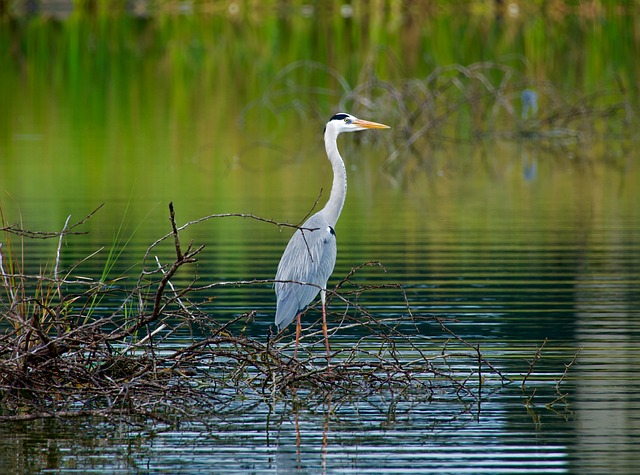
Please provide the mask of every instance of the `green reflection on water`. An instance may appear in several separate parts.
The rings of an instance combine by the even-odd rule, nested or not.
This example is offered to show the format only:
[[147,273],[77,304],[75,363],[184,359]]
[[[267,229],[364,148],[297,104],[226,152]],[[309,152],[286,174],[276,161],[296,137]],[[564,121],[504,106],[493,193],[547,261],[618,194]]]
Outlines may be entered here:
[[[299,13],[297,2],[287,15],[277,15],[270,8],[229,17],[223,8],[199,15],[161,14],[144,18],[79,9],[62,21],[46,17],[4,19],[0,32],[1,98],[4,112],[0,118],[1,183],[6,207],[21,209],[28,225],[51,229],[59,227],[69,212],[83,214],[102,201],[108,203],[102,219],[118,222],[130,193],[139,204],[132,209],[134,222],[160,205],[152,221],[163,215],[165,203],[172,199],[185,220],[218,211],[254,211],[297,222],[330,179],[319,135],[323,124],[346,89],[355,87],[370,67],[382,80],[427,76],[435,67],[456,63],[464,65],[487,60],[508,63],[523,75],[557,84],[569,94],[637,84],[637,40],[629,27],[637,12],[613,15],[606,23],[573,12],[559,18],[528,11],[506,19],[495,19],[485,10],[461,16],[445,10],[435,17],[408,6],[373,10],[370,15],[357,7],[352,18],[328,15],[322,8],[312,18]],[[420,160],[403,153],[402,181],[412,176],[414,184],[406,185],[422,206],[436,202],[429,213],[476,218],[478,213],[461,213],[449,207],[469,201],[469,193],[492,192],[496,205],[506,199],[526,213],[543,213],[546,208],[513,198],[539,199],[564,189],[595,196],[606,194],[612,187],[601,182],[602,174],[618,174],[623,186],[628,179],[630,146],[599,144],[585,156],[565,156],[562,147],[540,157],[537,143],[516,150],[513,146],[432,149]],[[349,142],[342,145],[350,164],[357,168],[350,193],[392,200],[393,190],[380,175],[379,166],[388,151],[383,147],[357,149]],[[555,188],[530,190],[520,176],[527,160],[542,168],[551,158],[562,171],[545,178],[540,169],[538,184]],[[613,171],[591,169],[591,161],[610,161]],[[300,60],[313,60],[281,76],[282,70]],[[495,193],[497,180],[508,189],[509,197]],[[561,214],[564,204],[548,211]],[[505,168],[496,156],[508,158]],[[373,110],[370,118],[384,121]],[[574,177],[587,173],[587,182]],[[420,225],[418,218],[407,225]],[[374,221],[388,221],[384,215]]]
[[[342,95],[370,74],[389,82],[428,76],[436,67],[490,61],[507,64],[523,76],[551,82],[569,97],[576,91],[586,95],[606,89],[629,88],[629,110],[634,110],[638,41],[631,33],[636,10],[616,12],[604,22],[577,10],[558,13],[524,10],[507,18],[473,7],[463,15],[445,8],[436,15],[411,6],[355,10],[349,19],[319,8],[311,17],[294,1],[285,13],[269,8],[230,14],[224,7],[190,15],[177,15],[168,8],[148,17],[78,9],[62,21],[47,16],[3,18],[0,33],[1,99],[4,111],[0,116],[0,182],[2,202],[11,223],[22,219],[27,229],[58,230],[70,213],[78,220],[101,202],[108,204],[86,226],[90,237],[77,238],[88,254],[101,245],[108,245],[123,222],[125,235],[138,228],[136,242],[148,245],[168,230],[166,204],[174,201],[180,223],[216,212],[249,212],[281,221],[300,222],[321,193],[320,204],[326,199],[331,178],[320,135],[324,121],[334,112]],[[338,228],[342,255],[354,256],[337,264],[340,274],[367,259],[387,260],[388,241],[411,257],[428,244],[434,249],[453,244],[457,262],[474,262],[480,252],[503,246],[553,246],[568,240],[578,248],[595,248],[616,239],[623,247],[637,231],[639,175],[634,155],[638,145],[624,133],[611,139],[569,144],[527,141],[442,142],[431,136],[416,153],[403,147],[400,126],[378,139],[345,137],[339,143],[349,169],[349,197]],[[213,221],[189,231],[185,236],[229,246],[255,235],[266,244],[284,242],[290,234],[247,220]],[[253,255],[240,250],[232,261],[222,259],[225,249],[211,248],[216,276],[271,277],[256,274]],[[432,276],[447,275],[449,260],[435,252],[428,264]],[[473,130],[478,118],[472,108],[467,108],[451,125]],[[384,122],[400,119],[375,108],[365,117]],[[500,80],[500,71],[485,71],[487,79]],[[392,167],[387,166],[389,152],[398,153]],[[420,270],[422,264],[409,262],[406,270]],[[612,227],[616,236],[603,235]],[[48,244],[51,257],[56,243]]]
[[[80,10],[61,21],[45,16],[0,20],[0,198],[12,222],[23,218],[25,227],[38,230],[60,229],[69,213],[79,219],[102,202],[108,203],[85,227],[91,234],[69,238],[63,251],[81,258],[110,242],[122,221],[130,232],[143,222],[119,272],[127,272],[146,246],[168,230],[166,202],[175,201],[180,223],[216,212],[249,212],[282,221],[298,222],[332,180],[319,133],[345,91],[358,85],[369,69],[385,82],[426,77],[437,66],[491,61],[508,64],[525,77],[553,83],[568,96],[625,88],[629,91],[630,121],[637,106],[638,65],[637,11],[597,16],[524,10],[515,18],[499,18],[491,10],[465,14],[446,9],[438,14],[399,2],[368,12],[358,6],[350,19],[323,11],[309,17],[299,13],[300,2],[288,2],[294,13],[279,15],[268,9],[231,16],[223,8],[203,15],[176,15],[166,11],[145,18]],[[537,340],[549,335],[587,346],[585,372],[602,363],[611,337],[637,309],[640,178],[637,161],[637,141],[616,138],[575,146],[508,141],[429,144],[422,155],[404,154],[397,170],[383,167],[393,143],[346,137],[339,143],[348,164],[349,198],[337,230],[340,242],[337,276],[344,276],[351,266],[375,258],[388,265],[388,280],[406,284],[415,305],[465,318],[471,330],[508,341]],[[270,278],[289,234],[264,224],[234,219],[209,222],[185,234],[209,245],[200,266],[205,277]],[[20,469],[56,468],[78,460],[66,454],[76,446],[77,424],[72,421],[68,438],[42,457],[40,441],[7,438],[6,447],[22,456],[14,465]],[[23,430],[51,443],[65,423],[37,423]],[[584,385],[577,401],[587,409],[608,390]],[[134,468],[137,460],[108,461],[119,447],[110,446],[97,466]],[[572,308],[533,300],[556,292],[577,309],[575,322]],[[601,433],[599,424],[587,421],[585,447]],[[518,402],[509,414],[516,429],[526,425]],[[495,327],[488,326],[507,304],[512,314]],[[638,414],[636,406],[615,411],[616,421]],[[471,129],[477,117],[468,109],[459,124]],[[243,296],[234,303],[243,308],[256,304],[253,296]],[[593,289],[612,281],[617,280],[604,297]],[[604,444],[605,456],[615,458],[619,447]],[[388,122],[375,108],[365,118]],[[382,279],[380,270],[367,270],[367,279]],[[81,441],[90,453],[99,437]],[[613,303],[624,309],[601,312],[597,310]],[[571,438],[562,425],[555,440]],[[615,355],[636,357],[626,346]],[[41,254],[51,260],[57,243]],[[473,319],[487,324],[487,329],[475,330]],[[620,435],[619,428],[608,428],[605,435]],[[602,345],[596,340],[589,333],[604,334]],[[416,286],[427,286],[435,290],[421,293]],[[520,317],[537,316],[535,325]],[[576,461],[584,453],[576,443]],[[625,433],[631,446],[635,432]],[[432,434],[417,438],[423,444]],[[256,254],[268,256],[256,263]]]

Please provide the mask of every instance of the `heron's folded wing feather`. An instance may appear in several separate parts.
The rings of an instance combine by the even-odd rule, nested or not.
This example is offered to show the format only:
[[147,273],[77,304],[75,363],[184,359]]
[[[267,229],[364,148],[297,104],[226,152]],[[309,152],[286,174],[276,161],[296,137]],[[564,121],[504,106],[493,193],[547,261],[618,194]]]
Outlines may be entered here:
[[[289,281],[287,282],[276,282],[275,287],[277,298],[276,323],[279,329],[286,327],[295,319],[296,315],[314,300],[320,290],[324,288],[335,266],[337,250],[335,235],[328,226],[323,226],[313,231],[296,231],[289,242],[281,259],[276,276],[276,281]],[[313,228],[315,226],[306,224],[305,227]]]

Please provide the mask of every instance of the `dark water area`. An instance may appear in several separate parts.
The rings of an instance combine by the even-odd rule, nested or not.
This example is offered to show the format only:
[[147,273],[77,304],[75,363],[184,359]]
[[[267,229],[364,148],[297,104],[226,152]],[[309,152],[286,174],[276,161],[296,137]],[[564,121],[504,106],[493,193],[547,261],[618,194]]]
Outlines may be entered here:
[[[351,324],[369,315],[402,334],[397,350],[403,369],[431,357],[447,375],[467,375],[475,397],[466,398],[433,377],[431,394],[381,392],[352,399],[313,400],[318,395],[306,389],[272,398],[250,391],[205,411],[207,417],[174,422],[91,417],[40,418],[30,421],[0,422],[0,470],[4,473],[518,473],[633,474],[640,465],[640,177],[637,117],[637,11],[594,1],[593,11],[564,2],[556,9],[515,2],[498,16],[483,2],[475,2],[463,13],[414,7],[360,8],[310,9],[291,1],[288,9],[245,10],[243,2],[184,2],[178,14],[171,5],[146,15],[96,11],[28,16],[20,3],[17,13],[2,13],[0,29],[0,203],[4,223],[33,231],[61,231],[68,216],[74,224],[105,203],[93,216],[62,240],[22,238],[3,233],[1,249],[6,267],[10,243],[26,275],[51,275],[60,244],[60,271],[75,283],[65,290],[75,292],[88,280],[109,282],[111,291],[96,307],[94,318],[109,318],[133,292],[142,271],[175,258],[171,241],[149,247],[171,230],[167,203],[174,202],[178,226],[217,213],[245,213],[281,223],[297,223],[328,196],[332,173],[323,151],[321,134],[325,121],[344,106],[366,119],[387,123],[392,129],[341,136],[338,144],[346,163],[349,187],[345,208],[336,227],[338,259],[329,290],[362,265],[329,301],[329,339],[339,361],[357,344],[372,354],[389,351],[390,342]],[[182,242],[206,245],[195,264],[171,279],[176,288],[199,287],[189,296],[212,321],[225,322],[255,311],[229,328],[264,343],[274,327],[275,298],[271,281],[292,229],[249,218],[221,216],[190,224],[181,233]],[[324,365],[318,304],[304,315],[301,351],[317,366]],[[190,332],[174,332],[157,351],[172,351],[209,336],[206,326]],[[538,116],[522,119],[521,93],[526,88],[538,91]],[[0,297],[3,332],[11,299],[4,287]],[[279,343],[284,354],[292,353],[293,326]],[[477,371],[476,349],[492,364]],[[225,376],[208,366],[212,386]],[[479,68],[485,60],[502,68]]]

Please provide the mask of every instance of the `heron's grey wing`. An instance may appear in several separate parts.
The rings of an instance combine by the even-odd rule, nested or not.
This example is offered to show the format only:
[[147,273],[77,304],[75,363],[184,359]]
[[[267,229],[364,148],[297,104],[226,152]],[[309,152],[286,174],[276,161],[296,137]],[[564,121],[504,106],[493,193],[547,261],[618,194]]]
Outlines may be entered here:
[[275,289],[277,300],[277,306],[275,322],[279,330],[287,326],[295,319],[296,315],[314,300],[321,288],[325,288],[336,262],[337,248],[335,234],[332,228],[325,223],[314,223],[310,220],[303,227],[308,228],[319,228],[313,231],[296,231],[289,242],[280,261],[276,277],[276,281],[292,281],[290,282],[276,282]]

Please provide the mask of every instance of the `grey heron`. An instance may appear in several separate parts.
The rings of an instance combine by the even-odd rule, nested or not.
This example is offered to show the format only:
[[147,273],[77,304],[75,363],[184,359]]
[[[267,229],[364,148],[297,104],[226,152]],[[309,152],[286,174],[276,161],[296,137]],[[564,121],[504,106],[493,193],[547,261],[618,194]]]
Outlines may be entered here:
[[334,269],[337,252],[336,234],[334,230],[345,201],[347,186],[346,168],[337,146],[337,138],[340,133],[376,129],[390,128],[386,125],[359,119],[346,113],[337,113],[327,123],[324,132],[325,149],[333,171],[333,182],[329,198],[324,208],[313,215],[293,234],[280,260],[275,279],[275,290],[277,301],[275,324],[280,332],[297,317],[294,360],[297,356],[297,351],[301,330],[301,313],[316,297],[320,292],[322,305],[322,325],[327,353],[327,362],[331,362],[326,319],[326,284]]

